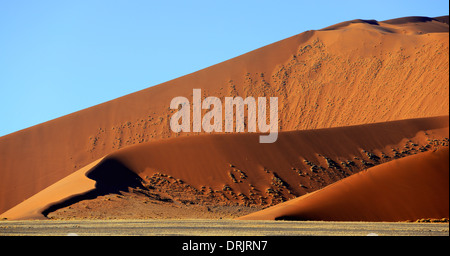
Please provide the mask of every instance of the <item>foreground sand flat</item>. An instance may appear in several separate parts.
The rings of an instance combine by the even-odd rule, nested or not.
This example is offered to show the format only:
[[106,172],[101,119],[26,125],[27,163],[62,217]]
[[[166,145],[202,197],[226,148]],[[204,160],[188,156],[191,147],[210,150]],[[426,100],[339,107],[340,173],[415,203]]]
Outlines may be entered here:
[[313,221],[247,221],[225,220],[177,220],[77,220],[61,221],[47,220],[25,221],[5,221],[0,223],[0,236],[42,236],[65,236],[69,235],[90,236],[170,236],[176,235],[193,236],[365,236],[369,235],[388,236],[449,236],[449,223],[401,223],[371,222],[335,222]]

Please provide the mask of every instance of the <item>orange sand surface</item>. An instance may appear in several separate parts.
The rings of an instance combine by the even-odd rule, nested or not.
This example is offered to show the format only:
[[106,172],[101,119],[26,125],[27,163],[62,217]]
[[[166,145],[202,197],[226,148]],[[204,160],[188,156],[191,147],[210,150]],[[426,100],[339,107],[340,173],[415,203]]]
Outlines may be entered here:
[[244,216],[241,219],[306,220],[361,221],[399,221],[416,220],[424,218],[440,219],[449,217],[449,149],[448,147],[435,151],[422,153],[385,163],[354,175],[315,192],[255,213]]

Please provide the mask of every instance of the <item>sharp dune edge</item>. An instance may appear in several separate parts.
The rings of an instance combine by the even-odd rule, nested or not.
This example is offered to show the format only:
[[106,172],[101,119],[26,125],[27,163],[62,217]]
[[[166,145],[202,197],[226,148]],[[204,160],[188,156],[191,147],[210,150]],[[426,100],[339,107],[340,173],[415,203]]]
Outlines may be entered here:
[[[0,137],[0,217],[11,219],[42,218],[52,212],[84,200],[122,191],[130,187],[146,190],[148,183],[163,178],[173,185],[178,181],[192,191],[192,198],[198,197],[209,203],[216,202],[264,207],[271,207],[242,218],[398,221],[417,218],[448,218],[448,172],[443,172],[441,167],[448,164],[448,133],[449,83],[448,16],[434,18],[410,17],[381,22],[372,20],[357,20],[340,23],[317,31],[308,31],[186,76],[8,135]],[[204,96],[243,96],[274,96],[279,98],[279,137],[277,143],[266,145],[257,143],[258,134],[175,134],[170,131],[169,122],[172,112],[168,107],[172,98],[178,96],[192,97],[192,88],[201,88]],[[403,190],[404,200],[408,214],[391,210],[384,215],[366,207],[350,212],[340,211],[336,205],[324,204],[328,196],[344,206],[362,202],[347,191],[343,199],[333,192],[351,182],[355,192],[367,183],[372,190],[382,182],[364,178],[375,172],[381,177],[397,180]],[[433,200],[441,203],[420,208],[422,200],[416,188],[420,179],[432,183],[446,175],[446,182],[419,190],[428,195],[439,193]],[[417,168],[405,175],[412,162],[435,171],[433,175]],[[399,192],[391,186],[380,196],[389,197],[389,191]],[[381,200],[368,196],[367,202]],[[332,209],[335,214],[324,215]],[[446,197],[441,195],[441,191],[447,191]]]

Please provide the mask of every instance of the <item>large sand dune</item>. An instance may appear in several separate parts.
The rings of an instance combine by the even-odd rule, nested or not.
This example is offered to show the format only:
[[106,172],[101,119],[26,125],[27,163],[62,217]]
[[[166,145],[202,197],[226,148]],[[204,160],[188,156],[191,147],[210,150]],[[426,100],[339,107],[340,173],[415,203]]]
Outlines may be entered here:
[[[327,186],[367,168],[420,152],[448,146],[448,139],[437,140],[448,134],[448,116],[442,117],[415,119],[346,127],[299,131],[281,132],[277,141],[272,144],[259,144],[258,134],[226,134],[204,135],[176,138],[140,144],[122,149],[94,162],[50,186],[0,216],[3,218],[16,219],[41,218],[51,212],[79,201],[119,191],[127,191],[127,187],[138,188],[141,194],[160,189],[161,181],[171,186],[169,193],[179,190],[184,193],[183,198],[171,194],[169,199],[174,202],[182,202],[187,199],[198,204],[223,204],[257,206],[265,207],[283,202]],[[436,185],[440,190],[449,188]],[[103,202],[105,209],[108,202]]]
[[[64,180],[92,168],[84,168],[98,159],[117,161],[142,179],[157,172],[173,176],[187,182],[197,189],[203,186],[218,190],[227,184],[236,194],[251,195],[248,189],[250,182],[263,195],[272,181],[279,179],[289,184],[301,169],[332,165],[328,158],[342,166],[341,162],[376,154],[384,161],[381,152],[390,157],[405,156],[395,151],[387,152],[392,146],[400,150],[410,141],[424,148],[432,140],[442,140],[448,136],[449,81],[448,16],[435,18],[411,17],[382,22],[361,20],[345,22],[317,31],[308,31],[186,76],[8,135],[0,137],[0,212],[4,212]],[[196,136],[173,139],[174,137],[198,134],[172,133],[169,127],[169,120],[173,111],[169,109],[171,99],[177,96],[192,97],[192,88],[201,88],[204,96],[224,97],[229,96],[270,96],[279,98],[280,137],[274,145],[255,144],[256,134]],[[349,171],[331,171],[312,182],[300,181],[284,188],[281,181],[280,193],[272,189],[275,199],[266,198],[267,204],[275,203],[316,190],[370,166],[369,158]],[[250,173],[247,184],[229,182],[231,171],[235,179],[241,175],[240,171]],[[47,207],[50,201],[42,202],[37,213]],[[410,119],[411,125],[390,121]],[[73,194],[81,194],[93,188],[88,186]],[[415,119],[415,118],[442,116],[436,119]],[[76,176],[89,183],[93,180]],[[376,123],[369,129],[364,124]],[[349,128],[343,126],[362,125]]]

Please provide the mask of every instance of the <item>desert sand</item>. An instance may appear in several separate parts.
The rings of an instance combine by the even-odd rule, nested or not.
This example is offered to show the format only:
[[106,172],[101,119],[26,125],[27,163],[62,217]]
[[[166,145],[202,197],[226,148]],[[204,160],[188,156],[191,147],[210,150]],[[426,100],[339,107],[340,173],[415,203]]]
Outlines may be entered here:
[[[211,209],[232,209],[228,217],[238,217],[256,211],[243,218],[394,221],[418,218],[448,218],[449,57],[448,20],[448,16],[439,18],[409,17],[381,22],[370,20],[356,20],[340,23],[317,31],[308,31],[199,71],[149,88],[0,138],[0,217],[9,219],[60,218],[71,216],[107,218],[108,213],[96,214],[100,209],[114,209],[128,201],[111,202],[111,194],[167,209],[173,207],[171,217],[193,205],[198,206],[192,214],[198,217],[216,218],[223,215]],[[279,97],[279,137],[275,144],[259,144],[257,134],[222,133],[218,134],[174,133],[169,128],[170,117],[174,111],[169,108],[171,99],[178,96],[191,98],[193,88],[201,88],[204,96]],[[406,206],[389,209],[385,215],[367,214],[365,205],[353,211],[339,211],[339,207],[322,204],[330,198],[345,205],[355,205],[362,201],[352,192],[341,193],[341,184],[351,184],[352,189],[368,196],[367,201],[381,201],[400,191]],[[377,197],[370,197],[381,180],[365,179],[375,172],[376,179],[388,179],[391,186]],[[150,216],[131,214],[133,218],[159,218],[150,211]],[[325,207],[331,207],[335,213],[324,216]],[[429,182],[426,188],[421,188],[420,180]],[[427,205],[430,194],[436,204]],[[422,166],[409,171],[409,166]],[[125,213],[114,217],[127,218]],[[382,203],[371,206],[386,207]],[[404,183],[407,177],[413,183]],[[446,164],[448,172],[442,171]]]
[[360,221],[401,221],[416,220],[424,218],[431,218],[435,219],[448,218],[449,204],[448,184],[449,180],[449,152],[447,148],[431,152],[426,152],[385,163],[354,175],[315,192],[241,218],[248,220],[254,219],[258,220],[265,219],[307,220]]

